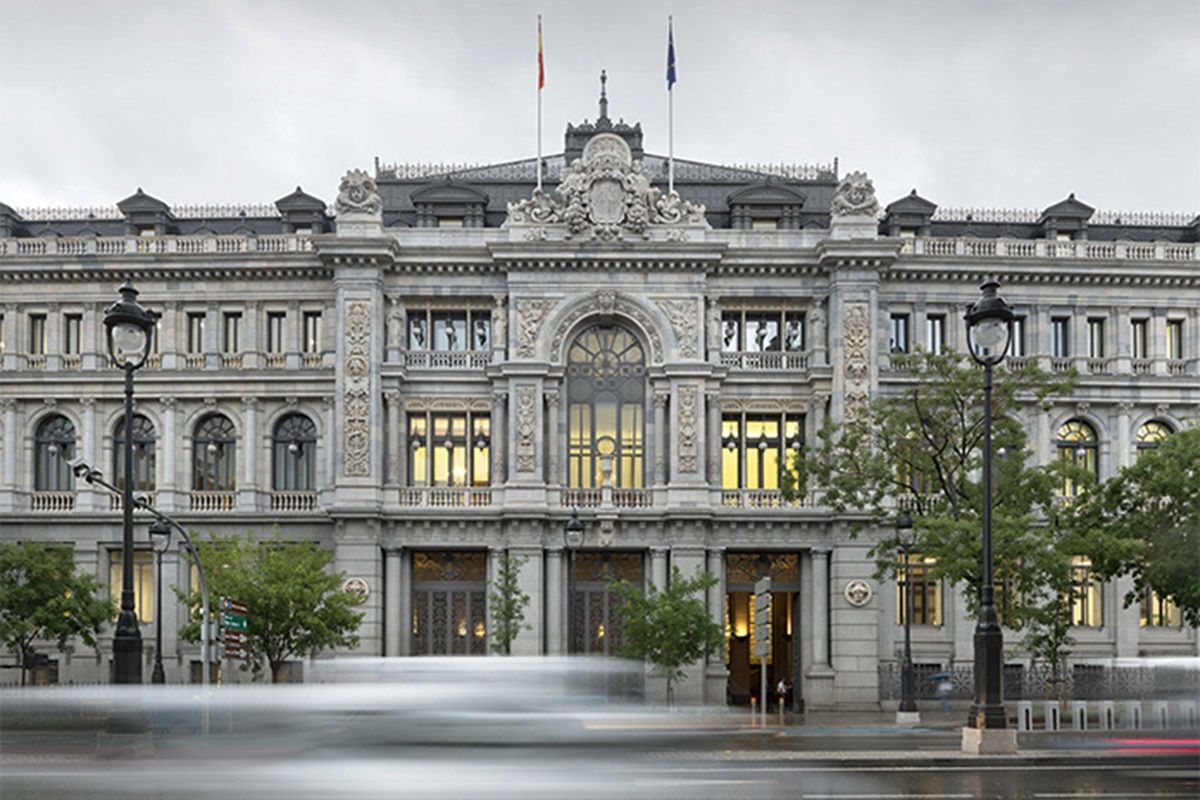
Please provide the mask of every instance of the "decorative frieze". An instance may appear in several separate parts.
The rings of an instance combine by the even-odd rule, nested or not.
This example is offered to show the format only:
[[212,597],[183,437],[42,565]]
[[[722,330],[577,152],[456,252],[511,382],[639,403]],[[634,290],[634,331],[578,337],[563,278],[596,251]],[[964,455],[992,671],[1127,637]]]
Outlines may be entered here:
[[679,402],[677,423],[678,427],[678,451],[680,472],[693,473],[698,470],[698,444],[699,414],[698,403],[699,391],[696,386],[687,385],[679,388],[678,393]]
[[845,305],[843,338],[844,346],[844,362],[843,371],[845,382],[844,394],[845,400],[845,415],[847,420],[854,420],[866,413],[870,395],[870,322],[867,304],[856,303]]
[[370,469],[370,303],[366,301],[351,301],[346,304],[344,317],[345,321],[344,379],[343,400],[344,436],[344,474],[349,477],[369,476]]
[[418,396],[404,395],[403,400],[406,409],[411,412],[439,411],[454,412],[489,412],[492,408],[492,401],[487,397],[447,396]]
[[558,322],[551,342],[549,354],[552,361],[561,356],[564,338],[582,318],[592,315],[609,316],[620,315],[634,320],[646,334],[650,345],[650,358],[653,363],[662,363],[664,359],[663,341],[658,325],[642,305],[625,295],[608,290],[604,290],[585,297],[575,303]]
[[674,299],[670,300],[656,300],[656,303],[670,322],[675,336],[679,357],[684,358],[696,358],[697,352],[698,324],[696,302],[691,299]]
[[537,443],[536,430],[537,414],[536,403],[537,387],[532,385],[518,385],[516,390],[516,472],[534,472],[536,468],[536,453]]
[[558,303],[557,299],[534,298],[524,298],[516,300],[517,322],[517,357],[530,359],[535,357],[539,330],[546,317]]

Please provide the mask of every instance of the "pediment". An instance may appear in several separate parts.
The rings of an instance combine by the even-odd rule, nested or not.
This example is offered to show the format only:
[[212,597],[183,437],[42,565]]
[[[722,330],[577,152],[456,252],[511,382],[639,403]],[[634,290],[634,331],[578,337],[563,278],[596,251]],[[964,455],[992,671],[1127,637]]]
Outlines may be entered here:
[[304,192],[298,185],[293,192],[275,201],[275,206],[282,213],[300,211],[313,211],[324,212],[326,208],[326,203],[320,199]]
[[884,209],[888,215],[895,214],[930,216],[935,212],[938,205],[918,195],[915,188],[909,194],[891,203]]
[[122,214],[128,217],[132,214],[160,213],[169,215],[171,211],[170,206],[159,199],[147,194],[139,187],[135,193],[117,203],[118,208]]
[[787,186],[766,181],[734,191],[730,194],[727,201],[729,206],[738,205],[790,205],[803,206],[806,199],[804,193]]
[[414,204],[453,204],[460,205],[481,204],[486,205],[488,201],[488,196],[482,192],[472,187],[446,181],[416,189],[409,197]]
[[1096,209],[1087,205],[1076,199],[1073,193],[1067,198],[1052,205],[1044,210],[1041,215],[1041,220],[1049,218],[1072,218],[1084,220],[1089,219]]

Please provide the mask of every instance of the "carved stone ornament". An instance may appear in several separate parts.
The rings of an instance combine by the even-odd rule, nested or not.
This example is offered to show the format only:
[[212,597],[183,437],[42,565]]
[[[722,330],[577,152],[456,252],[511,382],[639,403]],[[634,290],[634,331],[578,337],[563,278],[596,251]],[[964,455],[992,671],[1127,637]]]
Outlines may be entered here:
[[516,300],[517,352],[518,358],[535,358],[538,334],[543,321],[553,308],[557,305],[558,301],[554,299],[537,299],[525,298]]
[[843,177],[837,189],[831,207],[832,216],[875,216],[880,209],[872,182],[865,172],[852,172]]
[[582,156],[566,168],[553,197],[535,188],[531,198],[508,204],[508,215],[505,225],[566,225],[566,238],[616,240],[631,236],[647,239],[650,225],[707,225],[704,206],[682,200],[675,191],[665,195],[651,185],[640,161],[633,161],[630,149],[621,137],[610,133],[600,133],[589,140],[583,149]]
[[521,385],[516,388],[516,471],[521,472],[534,472],[536,468],[536,387],[531,385]]
[[346,306],[343,407],[344,427],[344,475],[349,476],[369,476],[370,469],[370,303],[366,301],[350,301]]
[[379,191],[374,181],[368,173],[359,169],[348,170],[341,180],[335,204],[336,211],[339,215],[348,213],[377,214],[381,213],[382,205]]
[[557,320],[548,355],[552,361],[561,357],[564,339],[580,320],[591,315],[611,316],[618,315],[631,319],[639,325],[649,340],[651,362],[661,364],[664,360],[664,352],[660,326],[640,303],[631,297],[609,290],[602,290],[574,302],[566,312]]
[[844,590],[844,596],[847,602],[852,606],[858,608],[866,606],[870,601],[873,595],[873,591],[871,586],[866,580],[860,579],[854,579],[846,583]]
[[670,322],[676,338],[678,353],[681,358],[697,358],[697,349],[698,325],[696,303],[688,298],[679,300],[657,300],[656,302]]
[[350,577],[345,580],[342,585],[342,591],[355,597],[354,601],[356,605],[362,605],[368,599],[370,592],[368,583],[365,579],[358,577]]
[[847,420],[854,420],[865,414],[869,400],[870,388],[869,382],[870,374],[870,328],[868,307],[864,304],[850,304],[845,307],[843,336],[844,342],[845,413]]
[[679,433],[679,470],[684,473],[693,473],[697,471],[698,433],[698,397],[699,393],[696,386],[681,386],[678,393],[679,399],[678,419]]

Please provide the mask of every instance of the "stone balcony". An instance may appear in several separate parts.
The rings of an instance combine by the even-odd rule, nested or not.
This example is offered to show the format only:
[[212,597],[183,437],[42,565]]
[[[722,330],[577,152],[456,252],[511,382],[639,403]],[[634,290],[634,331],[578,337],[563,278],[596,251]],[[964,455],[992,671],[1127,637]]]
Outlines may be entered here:
[[77,256],[91,255],[104,256],[122,256],[132,254],[166,254],[193,255],[265,253],[289,253],[312,252],[312,237],[290,234],[268,235],[136,236],[102,237],[97,236],[17,238],[0,239],[0,257]]
[[1001,238],[992,239],[964,236],[949,238],[916,237],[903,239],[900,253],[904,255],[968,258],[1068,259],[1089,260],[1195,262],[1200,260],[1200,245],[1193,243],[1155,242],[1112,242],[1029,240]]

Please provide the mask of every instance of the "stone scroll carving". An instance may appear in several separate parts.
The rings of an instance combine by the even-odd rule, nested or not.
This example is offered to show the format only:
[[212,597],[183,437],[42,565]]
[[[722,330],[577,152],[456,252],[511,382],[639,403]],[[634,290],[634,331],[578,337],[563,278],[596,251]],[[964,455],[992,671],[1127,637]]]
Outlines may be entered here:
[[553,308],[557,305],[558,301],[553,299],[534,299],[526,298],[516,300],[517,354],[519,358],[531,358],[535,357],[537,346],[537,339],[543,321]]
[[852,172],[844,176],[837,189],[831,207],[832,216],[859,216],[874,217],[880,209],[872,182],[865,172]]
[[619,240],[628,237],[647,238],[650,225],[677,226],[684,225],[707,226],[704,207],[681,199],[676,192],[665,194],[652,187],[640,161],[633,161],[630,149],[621,137],[610,133],[601,133],[590,139],[583,149],[582,156],[565,169],[553,197],[535,188],[531,198],[508,204],[508,215],[505,225],[543,226],[564,225],[567,239]]
[[686,299],[677,300],[657,300],[656,302],[670,323],[674,332],[677,343],[679,356],[683,358],[697,358],[697,351],[698,326],[696,302]]
[[381,214],[382,205],[380,193],[374,181],[368,173],[359,169],[353,169],[346,172],[340,183],[338,195],[335,202],[335,209],[338,214],[354,213],[369,214]]
[[345,349],[343,402],[344,432],[344,474],[349,477],[368,476],[370,472],[370,304],[366,301],[349,301],[345,308]]
[[856,420],[866,413],[870,394],[870,354],[869,345],[870,335],[869,312],[866,304],[849,304],[845,307],[844,318],[844,362],[843,373],[845,380],[845,415],[847,420]]
[[699,392],[696,386],[682,386],[678,391],[679,403],[677,423],[679,427],[678,440],[679,468],[681,473],[695,473],[698,468],[698,423],[699,415],[698,402]]
[[534,472],[536,468],[536,422],[537,418],[536,399],[536,387],[531,385],[521,385],[516,388],[516,472]]

